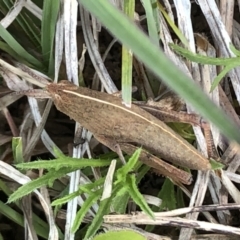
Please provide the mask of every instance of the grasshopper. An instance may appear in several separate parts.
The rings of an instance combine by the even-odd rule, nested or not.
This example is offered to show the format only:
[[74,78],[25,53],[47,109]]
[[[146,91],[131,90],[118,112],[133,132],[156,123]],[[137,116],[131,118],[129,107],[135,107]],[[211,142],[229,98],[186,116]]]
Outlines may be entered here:
[[[81,124],[85,128],[92,132],[95,138],[112,150],[119,153],[117,146],[124,152],[131,155],[136,147],[143,147],[144,151],[141,156],[143,162],[150,166],[156,167],[158,160],[156,160],[156,155],[176,165],[197,170],[210,170],[211,166],[208,160],[202,155],[190,144],[176,133],[164,123],[147,111],[138,106],[133,104],[131,108],[124,106],[120,98],[103,92],[94,91],[87,88],[77,86],[64,79],[57,84],[53,83],[46,85],[46,92],[52,99],[57,109]],[[172,179],[176,179],[179,169],[173,167],[169,171]],[[180,181],[189,184],[190,180],[189,175],[184,175]],[[166,169],[163,165],[160,169],[163,174]],[[184,180],[185,177],[189,179]]]

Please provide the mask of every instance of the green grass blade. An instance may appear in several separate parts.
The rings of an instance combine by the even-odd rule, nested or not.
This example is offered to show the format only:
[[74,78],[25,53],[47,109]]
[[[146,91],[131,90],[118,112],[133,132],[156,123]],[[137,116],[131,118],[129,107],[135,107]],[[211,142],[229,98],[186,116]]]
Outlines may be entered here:
[[65,204],[74,198],[80,196],[78,195],[82,194],[82,191],[78,191],[80,190],[76,191],[61,198],[53,201],[51,204],[51,206],[56,206]]
[[176,198],[174,188],[174,184],[167,178],[166,178],[162,187],[161,191],[160,191],[158,196],[161,200],[162,198],[162,203],[159,209],[160,210],[171,210],[176,209],[176,203],[177,205]]
[[53,59],[54,54],[53,49],[54,51],[54,45],[55,29],[59,12],[60,6],[60,0],[57,0],[53,1],[44,1],[43,9],[42,30],[41,38],[42,52],[44,61],[48,66],[48,71],[49,75],[53,75],[54,71],[54,57]]
[[30,182],[20,187],[14,192],[9,196],[8,203],[14,202],[15,201],[27,195],[35,190],[40,187],[43,186],[47,185],[51,183],[55,180],[63,176],[72,171],[72,169],[66,168],[67,169],[62,169],[58,171],[52,171],[37,179],[33,180]]
[[24,223],[23,216],[17,212],[9,206],[5,204],[1,201],[0,202],[0,206],[1,210],[0,212],[9,219],[10,219],[14,222],[21,226],[24,226]]
[[36,59],[36,58],[31,55],[18,43],[4,27],[0,24],[0,37],[2,37],[7,44],[20,56],[26,61],[31,63],[36,67],[42,69],[43,69],[43,66],[41,62]]
[[81,207],[81,208],[77,213],[75,218],[74,223],[71,230],[75,233],[79,228],[81,224],[84,217],[93,204],[97,202],[97,200],[101,198],[101,195],[102,191],[97,191],[91,195],[86,199]]
[[236,64],[232,64],[226,65],[223,69],[214,80],[211,86],[210,92],[212,92],[218,85],[224,76],[231,70],[239,65],[240,63]]
[[86,240],[95,235],[95,234],[100,227],[102,223],[103,219],[103,216],[109,213],[111,204],[111,201],[112,197],[110,198],[108,198],[100,202],[100,205],[98,211],[96,215],[91,223],[91,224],[88,228],[84,239]]
[[85,240],[90,238],[90,237],[94,236],[97,231],[100,227],[103,221],[103,216],[110,213],[110,207],[112,203],[113,198],[114,198],[119,191],[120,189],[120,187],[115,187],[112,192],[112,194],[110,198],[104,199],[104,200],[100,202],[98,211],[91,224],[88,228],[88,229],[84,238]]
[[[24,227],[24,219],[22,215],[16,211],[6,204],[1,201],[0,202],[0,213],[9,219],[16,223],[20,226]],[[40,220],[35,216],[33,216],[33,223],[37,234],[45,239],[49,238],[48,237],[48,227],[46,223],[41,224],[38,220]]]
[[[133,60],[133,56],[132,51],[124,46],[122,46],[122,76],[121,80],[122,86],[122,98],[125,105],[130,107],[132,102],[132,72]],[[124,13],[132,19],[134,18],[135,2],[135,0],[130,1],[128,0],[124,0]]]
[[[26,12],[24,8],[22,12],[16,19],[21,27],[22,27],[24,34],[25,32],[24,37],[26,37],[27,36],[29,41],[31,42],[32,46],[38,49],[41,43],[40,38],[40,20],[30,13]],[[18,27],[17,25],[16,28]]]
[[138,187],[136,183],[136,179],[134,175],[129,175],[127,176],[127,180],[129,191],[129,192],[133,200],[141,209],[143,211],[147,214],[152,218],[154,219],[154,215],[152,211],[145,200],[141,193],[139,192]]
[[0,49],[4,51],[10,55],[11,56],[18,61],[23,63],[29,66],[29,67],[33,67],[33,65],[30,65],[32,64],[22,59],[22,57],[20,56],[11,48],[5,43],[1,41],[0,42]]
[[163,6],[158,2],[158,7],[165,19],[174,32],[180,40],[185,46],[188,46],[189,45],[187,40],[186,38],[175,24],[168,15]]
[[66,158],[53,160],[49,161],[50,160],[41,160],[32,162],[17,164],[16,167],[20,169],[37,169],[41,168],[46,169],[55,169],[57,170],[65,167],[75,169],[80,169],[84,167],[102,167],[110,165],[111,161],[112,160],[98,159],[79,159],[66,157]]
[[84,187],[82,186],[76,191],[72,193],[58,199],[54,201],[53,201],[51,205],[54,206],[61,205],[66,203],[75,197],[76,197],[82,194],[83,193],[85,193],[84,189],[86,189],[90,191],[92,191],[92,189],[96,189],[101,187],[104,183],[104,178],[101,178],[92,183],[86,184],[85,183]]
[[159,41],[157,25],[158,24],[157,7],[157,1],[155,0],[142,0],[142,3],[145,10],[147,23],[148,28],[148,32],[149,36],[153,43],[157,46],[159,45]]
[[129,173],[129,172],[133,171],[133,170],[135,166],[138,161],[141,152],[141,148],[140,148],[136,150],[130,158],[126,164],[119,169],[117,171],[117,180],[113,183],[115,184],[120,183],[124,183],[126,180],[126,178]]
[[12,147],[14,159],[14,163],[16,164],[17,163],[22,163],[24,162],[22,145],[22,138],[20,137],[13,137],[12,142]]
[[224,66],[226,65],[239,63],[239,58],[236,57],[232,58],[218,58],[210,57],[198,54],[196,54],[190,51],[175,44],[169,44],[169,45],[174,51],[191,61],[196,62],[202,64],[211,65],[215,65]]
[[232,43],[231,42],[229,46],[231,51],[238,57],[240,57],[240,51],[236,49]]
[[143,235],[136,231],[126,229],[124,230],[115,230],[109,231],[105,233],[101,233],[95,236],[92,240],[111,240],[115,239],[124,240],[147,240],[147,238]]

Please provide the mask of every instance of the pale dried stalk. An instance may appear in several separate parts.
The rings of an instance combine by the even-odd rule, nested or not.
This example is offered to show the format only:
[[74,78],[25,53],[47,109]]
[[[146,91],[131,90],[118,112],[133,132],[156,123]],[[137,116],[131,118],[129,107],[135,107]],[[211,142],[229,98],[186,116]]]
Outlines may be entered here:
[[133,223],[139,225],[152,225],[157,226],[155,225],[173,226],[180,227],[178,226],[184,227],[202,230],[209,231],[226,234],[236,235],[240,236],[240,229],[236,227],[224,226],[226,225],[212,223],[201,221],[192,220],[178,217],[159,217],[155,215],[155,219],[154,220],[152,219],[147,215],[141,212],[142,213],[137,213],[134,215],[105,215],[104,218],[104,223],[112,223],[110,224],[119,223],[123,223],[127,224],[128,223],[132,224]]

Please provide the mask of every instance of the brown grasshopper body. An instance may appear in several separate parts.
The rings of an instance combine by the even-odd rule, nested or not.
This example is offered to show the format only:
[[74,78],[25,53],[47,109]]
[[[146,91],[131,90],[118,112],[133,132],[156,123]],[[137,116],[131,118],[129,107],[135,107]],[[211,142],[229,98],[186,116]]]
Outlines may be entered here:
[[94,91],[87,88],[79,87],[65,80],[57,84],[49,84],[46,88],[58,110],[64,113],[79,123],[84,127],[93,133],[98,140],[114,150],[114,145],[118,143],[121,148],[121,142],[124,150],[124,143],[130,143],[141,147],[158,156],[179,166],[187,167],[191,169],[202,170],[206,170],[211,169],[211,166],[206,158],[205,158],[190,144],[161,121],[146,111],[135,105],[130,108],[124,106],[120,98],[108,94],[103,92]]

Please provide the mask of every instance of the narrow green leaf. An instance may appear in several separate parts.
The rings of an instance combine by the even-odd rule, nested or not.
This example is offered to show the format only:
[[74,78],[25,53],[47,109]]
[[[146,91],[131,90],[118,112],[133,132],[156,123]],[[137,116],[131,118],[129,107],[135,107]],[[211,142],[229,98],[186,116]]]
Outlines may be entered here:
[[169,25],[172,29],[176,35],[185,46],[188,46],[189,45],[187,40],[186,38],[179,29],[168,15],[164,8],[160,3],[161,2],[157,2],[158,6],[158,7],[166,20]]
[[9,219],[21,226],[24,226],[24,223],[23,216],[17,212],[8,205],[4,204],[1,200],[0,202],[0,206],[1,208],[0,212]]
[[44,1],[43,8],[42,30],[41,37],[42,52],[44,61],[48,64],[48,71],[49,75],[53,75],[54,71],[54,57],[53,59],[54,53],[54,44],[55,30],[60,8],[60,0],[56,0],[54,1]]
[[184,195],[185,195],[181,189],[182,188],[177,188],[176,198],[177,200],[176,208],[184,208],[185,206]]
[[[40,24],[40,19],[39,19],[25,8],[23,8],[19,14],[17,16],[11,25],[11,28],[14,33],[15,38],[19,39],[24,44],[22,45],[25,49],[26,47],[29,49],[34,49],[39,48],[40,44],[40,32],[39,28]],[[6,1],[4,0],[6,4],[7,6],[8,4],[8,10],[7,12],[11,10],[14,6],[13,1]],[[2,4],[0,8],[2,12]]]
[[43,176],[37,179],[32,180],[32,181],[20,187],[14,192],[9,196],[8,203],[14,202],[15,201],[27,195],[32,192],[38,188],[42,186],[48,185],[48,184],[72,171],[72,169],[67,168],[57,171],[53,171],[49,172]]
[[134,175],[129,175],[127,176],[127,180],[129,191],[129,193],[133,200],[141,209],[143,211],[147,214],[153,219],[154,219],[154,215],[152,211],[145,200],[141,193],[140,193],[136,184],[136,179]]
[[125,230],[115,231],[110,231],[96,236],[91,240],[111,240],[115,239],[122,240],[147,240],[147,238],[143,235],[135,231],[131,230],[123,229]]
[[230,42],[229,46],[231,51],[238,57],[240,57],[240,51],[236,49],[232,43]]
[[4,39],[4,40],[18,55],[22,57],[22,59],[30,63],[39,68],[44,69],[43,64],[34,57],[27,52],[12,36],[0,23],[0,37]]
[[138,148],[129,159],[128,161],[121,169],[127,173],[127,172],[131,172],[134,168],[138,161],[142,149],[140,148]]
[[39,47],[41,43],[40,38],[40,27],[39,27],[41,22],[40,20],[29,12],[24,9],[23,9],[16,19],[19,25],[16,24],[15,28],[20,29],[18,28],[22,28],[21,34],[23,35],[22,40],[23,43],[25,38],[26,39],[27,39],[26,45],[24,45],[25,47],[27,46],[32,49],[39,49],[40,51]]
[[239,58],[235,57],[236,58],[219,58],[209,57],[198,54],[196,54],[190,51],[175,44],[169,44],[169,45],[174,51],[191,61],[196,62],[202,64],[211,65],[215,65],[224,66],[226,65],[239,63]]
[[[59,159],[69,157],[65,155],[61,152],[63,151],[61,151],[57,148],[56,147],[52,150],[54,150],[54,153],[56,157],[56,159]],[[71,158],[70,156],[69,158]]]
[[[152,44],[154,44],[159,47],[160,40],[159,42],[160,36],[160,22],[158,4],[157,6],[158,1],[156,0],[141,0],[142,3],[145,10],[146,16],[147,26],[147,30],[150,40],[151,38]],[[153,72],[144,66],[144,67],[146,74],[147,79],[145,79],[149,82],[149,86],[146,85],[145,89],[146,93],[149,97],[157,96],[159,92],[160,83]],[[142,96],[143,100],[146,98]],[[150,88],[152,89],[147,89]]]
[[13,192],[10,190],[10,189],[9,185],[5,183],[8,183],[0,179],[0,188],[3,193],[8,196]]
[[210,165],[211,163],[212,170],[223,169],[224,166],[226,166],[221,163],[213,159],[210,159]]
[[[122,46],[122,65],[121,69],[122,73],[121,81],[122,85],[122,98],[125,105],[130,107],[132,102],[132,71],[133,59],[133,55],[131,50],[124,46]],[[132,19],[134,19],[135,1],[135,0],[130,1],[128,0],[124,0],[124,8],[123,6],[124,12],[125,14]]]
[[[8,205],[0,201],[0,214],[3,215],[12,221],[16,223],[20,226],[24,227],[24,219],[22,215]],[[45,239],[49,238],[48,237],[48,225],[37,217],[36,215],[33,215],[33,222],[34,228],[37,234]]]
[[157,28],[158,20],[157,5],[157,1],[155,0],[142,0],[142,3],[145,10],[147,23],[148,28],[148,32],[149,36],[153,43],[157,46],[159,46],[159,40],[158,31],[159,29]]
[[105,179],[105,177],[101,177],[103,178],[100,178],[96,180],[92,183],[88,183],[84,185],[81,185],[80,188],[80,189],[84,189],[82,187],[84,186],[84,188],[90,190],[99,188],[103,186]]
[[[77,191],[74,192],[58,199],[52,202],[52,206],[60,205],[64,204],[69,201],[75,197],[76,197],[82,194],[83,193],[88,193],[92,194],[92,190],[100,188],[103,184],[104,182],[104,178],[101,178],[92,183],[86,184],[84,186],[80,186]],[[88,191],[83,191],[86,190]]]
[[26,163],[17,164],[16,167],[20,169],[37,169],[41,168],[50,170],[51,169],[55,169],[57,170],[63,168],[69,168],[80,169],[86,167],[102,167],[110,165],[111,160],[99,159],[83,159],[85,158],[80,159],[76,158],[64,157],[63,159],[49,160],[42,160]]
[[116,195],[117,197],[122,196],[126,194],[126,191],[127,193],[129,189],[127,184],[125,183],[127,182],[122,182],[116,185],[117,187],[120,186],[121,186],[121,187],[117,193]]
[[231,70],[239,65],[240,65],[240,63],[236,63],[238,64],[230,64],[225,66],[224,68],[218,75],[214,80],[211,86],[210,91],[211,92],[216,88],[224,76]]
[[166,178],[163,185],[161,190],[158,196],[158,197],[162,199],[162,203],[160,207],[160,210],[171,210],[176,209],[176,199],[174,189],[174,184],[167,178]]
[[102,191],[96,191],[87,197],[87,199],[86,199],[81,207],[81,209],[77,212],[71,231],[74,233],[78,230],[81,224],[84,217],[93,204],[97,202],[97,200],[101,198]]
[[118,194],[114,199],[113,198],[112,204],[111,206],[114,211],[114,212],[118,213],[123,214],[126,212],[126,208],[129,200],[129,194],[130,193],[126,192],[119,196]]
[[77,191],[76,191],[63,197],[53,201],[51,204],[51,206],[55,206],[62,205],[68,202],[78,196],[82,194],[83,192],[79,190]]
[[130,107],[132,102],[132,70],[133,56],[132,51],[123,46],[122,49],[122,81],[121,79],[122,85],[122,98],[125,105]]
[[86,234],[84,238],[84,240],[86,240],[95,235],[95,234],[100,227],[103,221],[103,216],[109,213],[110,209],[111,201],[112,197],[110,197],[100,202],[100,203],[98,211],[91,224],[88,228]]
[[126,177],[129,173],[130,172],[134,169],[135,166],[138,161],[141,151],[141,148],[140,148],[136,150],[130,158],[126,164],[119,169],[118,168],[117,175],[117,181],[114,183],[116,184],[120,182],[124,182],[126,181]]
[[[185,57],[189,60],[203,64],[216,65],[221,65],[226,67],[221,71],[221,72],[214,80],[211,87],[210,92],[212,92],[217,86],[223,77],[231,70],[239,65],[239,60],[240,58],[235,57],[233,58],[214,58],[201,55],[192,53],[192,52],[179,46],[174,44],[170,44],[170,45],[174,50],[175,51]],[[235,53],[237,51],[236,49]]]
[[33,65],[32,65],[28,62],[26,61],[20,56],[11,48],[5,43],[1,41],[0,42],[0,49],[7,53],[11,56],[18,61],[23,63],[24,64],[28,65],[29,67],[33,67]]
[[24,162],[22,145],[22,138],[20,137],[13,137],[12,140],[12,146],[14,161],[14,163],[22,163]]
[[113,199],[116,195],[119,190],[119,188],[117,187],[115,187],[112,192],[112,194],[110,198],[105,199],[102,201],[100,201],[100,203],[98,211],[91,224],[88,228],[86,234],[84,238],[84,240],[86,240],[95,235],[97,231],[100,227],[103,221],[103,216],[109,214],[110,210],[111,203]]

